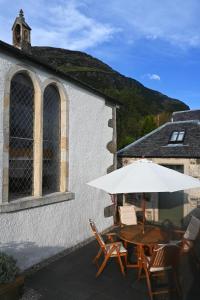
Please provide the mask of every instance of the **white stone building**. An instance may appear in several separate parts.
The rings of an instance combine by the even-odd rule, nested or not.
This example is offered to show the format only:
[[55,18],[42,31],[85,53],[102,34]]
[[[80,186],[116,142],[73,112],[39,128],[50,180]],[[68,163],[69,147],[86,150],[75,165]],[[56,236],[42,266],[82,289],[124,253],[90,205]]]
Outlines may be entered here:
[[119,103],[114,99],[110,98],[88,86],[54,69],[30,54],[31,41],[30,36],[30,28],[25,21],[22,10],[16,19],[13,28],[13,46],[0,41],[0,194],[0,250],[12,254],[18,261],[20,268],[25,269],[68,248],[78,245],[88,239],[91,235],[88,219],[93,218],[101,231],[113,224],[113,218],[104,218],[104,208],[110,204],[110,197],[105,193],[89,187],[85,184],[95,178],[105,174],[111,169],[116,167],[116,108]]
[[[148,134],[122,149],[118,152],[118,156],[122,163],[122,165],[126,165],[144,157],[164,166],[174,169],[183,173],[200,179],[200,110],[190,110],[192,111],[173,112],[171,122],[166,123]],[[147,218],[151,220],[162,222],[168,221],[178,225],[183,225],[187,223],[191,214],[193,214],[200,217],[200,189],[191,189],[189,190],[172,193],[156,193],[149,195],[150,200],[147,204]],[[139,204],[140,202],[136,195],[130,195],[127,197],[129,202],[134,202]]]

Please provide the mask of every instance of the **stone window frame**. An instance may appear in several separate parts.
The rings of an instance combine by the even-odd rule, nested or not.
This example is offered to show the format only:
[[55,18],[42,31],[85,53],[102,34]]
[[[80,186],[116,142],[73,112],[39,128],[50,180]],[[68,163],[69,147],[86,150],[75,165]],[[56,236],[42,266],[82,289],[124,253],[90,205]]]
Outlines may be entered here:
[[[36,207],[69,200],[74,199],[74,194],[68,191],[69,163],[69,99],[62,83],[57,78],[51,77],[48,78],[42,82],[34,70],[30,67],[19,65],[15,65],[9,70],[5,79],[5,83],[3,105],[3,163],[2,186],[2,196],[0,200],[0,212],[9,212]],[[22,73],[28,76],[32,82],[34,89],[34,104],[35,108],[34,115],[34,142],[33,183],[33,196],[21,198],[13,201],[9,201],[8,196],[9,172],[9,121],[11,81],[14,76],[19,73]],[[60,164],[60,191],[48,195],[42,196],[42,170],[43,148],[43,128],[42,124],[43,120],[43,97],[45,89],[49,85],[54,85],[58,90],[60,97],[61,105],[60,122],[61,126],[60,149],[60,155],[61,159]]]

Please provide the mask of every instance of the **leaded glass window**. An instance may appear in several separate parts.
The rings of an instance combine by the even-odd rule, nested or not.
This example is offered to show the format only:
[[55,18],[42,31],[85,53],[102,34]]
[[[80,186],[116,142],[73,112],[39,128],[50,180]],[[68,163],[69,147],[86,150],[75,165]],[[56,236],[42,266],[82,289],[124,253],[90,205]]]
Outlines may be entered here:
[[60,191],[60,98],[59,93],[57,89],[54,85],[49,85],[44,92],[43,115],[43,183],[42,181],[43,194],[51,193]]
[[9,200],[14,200],[22,197],[29,196],[33,194],[33,143],[34,97],[34,90],[33,85],[29,77],[24,74],[18,74],[13,77],[11,82],[10,103],[10,119],[9,154]]

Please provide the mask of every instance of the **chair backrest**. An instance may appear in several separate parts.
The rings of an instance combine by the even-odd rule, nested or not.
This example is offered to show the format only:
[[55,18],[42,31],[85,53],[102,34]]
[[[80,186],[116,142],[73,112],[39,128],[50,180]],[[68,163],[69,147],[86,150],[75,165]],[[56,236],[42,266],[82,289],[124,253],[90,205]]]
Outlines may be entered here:
[[98,231],[96,226],[93,220],[89,219],[89,222],[92,230],[101,248],[102,247],[104,251],[106,249],[105,244],[105,243],[102,237]]
[[192,216],[189,224],[183,237],[184,239],[192,241],[196,240],[197,237],[200,229],[200,220],[194,216]]
[[168,244],[160,244],[155,247],[152,254],[149,265],[150,268],[163,268],[170,267],[170,266],[174,267],[178,264],[180,251],[181,250],[179,246],[170,243]]
[[121,224],[128,225],[137,225],[137,218],[135,209],[134,205],[128,205],[126,206],[120,206],[119,208],[119,212],[120,220]]

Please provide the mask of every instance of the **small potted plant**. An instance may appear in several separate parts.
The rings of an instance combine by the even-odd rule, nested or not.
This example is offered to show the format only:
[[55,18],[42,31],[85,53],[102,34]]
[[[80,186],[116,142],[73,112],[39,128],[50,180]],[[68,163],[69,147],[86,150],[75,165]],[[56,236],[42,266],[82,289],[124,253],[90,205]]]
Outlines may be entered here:
[[19,275],[19,268],[17,267],[15,259],[13,257],[2,252],[0,252],[0,299],[3,300],[18,300],[22,294],[23,287],[24,281],[24,277]]

